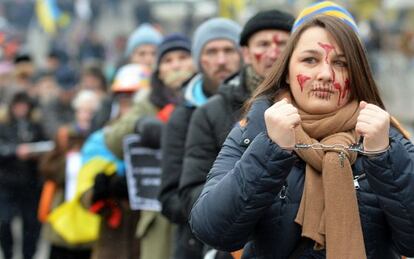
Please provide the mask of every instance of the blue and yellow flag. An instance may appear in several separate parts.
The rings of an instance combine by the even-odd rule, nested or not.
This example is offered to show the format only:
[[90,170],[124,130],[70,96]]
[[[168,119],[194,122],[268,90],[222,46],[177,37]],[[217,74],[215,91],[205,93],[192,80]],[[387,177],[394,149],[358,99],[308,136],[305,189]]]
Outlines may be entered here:
[[58,6],[56,0],[36,0],[36,13],[39,23],[45,32],[52,35],[56,34],[58,28],[62,28],[66,26],[70,23],[70,16],[66,13],[61,11]]
[[96,175],[100,173],[104,173],[108,175],[124,173],[124,166],[123,161],[116,158],[106,146],[102,128],[90,135],[84,144],[81,151],[82,157],[82,166],[78,174],[76,194],[74,199],[63,203],[52,211],[48,218],[48,220],[54,230],[67,242],[72,245],[88,243],[95,241],[98,237],[101,218],[100,216],[91,212],[82,206],[80,200],[83,194],[93,186]]

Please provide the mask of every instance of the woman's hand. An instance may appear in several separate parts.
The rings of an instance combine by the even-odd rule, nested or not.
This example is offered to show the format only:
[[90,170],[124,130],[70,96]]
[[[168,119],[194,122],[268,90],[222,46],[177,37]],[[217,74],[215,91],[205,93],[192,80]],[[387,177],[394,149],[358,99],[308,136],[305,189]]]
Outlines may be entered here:
[[281,101],[277,102],[267,109],[264,114],[266,127],[268,135],[271,140],[282,148],[287,149],[293,149],[295,142],[295,134],[294,129],[301,121],[301,119],[297,109],[284,98]]
[[379,107],[373,104],[370,104],[362,100],[359,105],[361,110],[359,115],[357,119],[356,131],[364,137],[364,150],[369,151],[378,151],[385,150],[389,145],[389,138],[390,116],[388,113]]

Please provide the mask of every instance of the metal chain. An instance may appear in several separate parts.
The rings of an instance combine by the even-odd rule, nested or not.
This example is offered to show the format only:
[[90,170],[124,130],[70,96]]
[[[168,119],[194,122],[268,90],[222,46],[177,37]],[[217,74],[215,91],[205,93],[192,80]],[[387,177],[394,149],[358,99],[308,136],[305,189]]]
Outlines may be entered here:
[[341,144],[335,144],[329,145],[320,143],[306,144],[303,143],[295,144],[294,148],[297,149],[306,149],[310,148],[316,150],[325,150],[342,151],[340,152],[346,151],[355,152],[366,155],[376,155],[381,154],[387,151],[390,147],[388,146],[386,149],[377,151],[368,151],[364,150],[362,141],[359,143],[355,143],[348,146]]

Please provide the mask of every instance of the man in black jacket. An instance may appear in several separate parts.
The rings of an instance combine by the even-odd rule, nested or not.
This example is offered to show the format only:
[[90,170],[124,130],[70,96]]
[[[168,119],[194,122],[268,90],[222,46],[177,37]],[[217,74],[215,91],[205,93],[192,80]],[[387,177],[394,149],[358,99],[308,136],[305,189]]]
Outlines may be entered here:
[[276,60],[286,44],[294,20],[293,16],[287,13],[275,10],[259,12],[246,23],[241,34],[240,43],[242,48],[245,65],[240,72],[229,79],[220,87],[218,94],[209,99],[207,103],[201,106],[193,113],[187,135],[183,168],[179,186],[179,196],[184,205],[185,214],[188,215],[201,192],[208,173],[225,139],[233,126],[238,120],[241,114],[241,109],[243,104],[265,77],[266,73]]
[[212,18],[200,25],[195,31],[192,43],[192,53],[193,59],[199,71],[187,84],[184,91],[184,103],[176,108],[171,116],[169,121],[166,126],[162,139],[162,182],[159,198],[162,204],[162,213],[172,222],[178,224],[177,233],[175,243],[174,259],[184,259],[188,258],[197,259],[202,259],[202,249],[203,245],[197,240],[192,235],[187,222],[188,218],[188,214],[184,212],[182,204],[178,197],[178,186],[181,173],[185,142],[189,121],[194,110],[199,106],[205,103],[208,99],[216,93],[219,86],[222,81],[236,72],[240,69],[241,61],[241,55],[238,43],[241,29],[238,24],[228,19],[220,18]]

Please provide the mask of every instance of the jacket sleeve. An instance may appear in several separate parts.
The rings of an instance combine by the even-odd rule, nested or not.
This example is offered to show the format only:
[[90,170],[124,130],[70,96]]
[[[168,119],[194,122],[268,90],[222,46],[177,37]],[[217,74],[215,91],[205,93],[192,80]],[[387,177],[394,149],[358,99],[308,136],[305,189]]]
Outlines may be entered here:
[[375,157],[365,157],[363,161],[363,165],[366,171],[368,182],[376,195],[380,205],[383,210],[390,227],[390,232],[394,243],[400,254],[405,255],[410,257],[414,256],[414,146],[410,141],[404,138],[399,134],[394,134],[390,139],[390,148],[385,154]]
[[0,160],[4,160],[12,158],[16,158],[16,152],[17,146],[16,144],[8,143],[7,143],[0,141]]
[[247,241],[261,217],[274,201],[293,165],[296,159],[294,155],[281,149],[269,139],[266,133],[262,132],[257,135],[246,150],[240,146],[242,135],[241,127],[235,127],[228,136],[207,178],[207,182],[204,187],[202,193],[194,205],[190,215],[190,225],[195,236],[204,242],[220,250],[233,251],[242,248]]
[[183,203],[184,209],[188,216],[193,205],[199,196],[206,181],[207,175],[211,168],[218,153],[214,136],[214,129],[206,114],[203,106],[195,110],[191,118],[187,135],[185,147],[185,152],[183,164],[183,171],[180,179],[179,192],[180,197]]
[[162,214],[175,223],[183,223],[187,222],[187,216],[184,212],[182,205],[178,195],[178,191],[179,181],[182,170],[182,165],[184,153],[184,148],[187,131],[187,125],[185,109],[181,106],[173,112],[169,121],[163,130],[161,143],[162,155],[163,158],[161,162],[162,171],[162,175],[159,199],[162,204]]
[[155,107],[149,104],[149,103],[143,96],[142,100],[135,101],[134,105],[131,110],[109,126],[105,127],[105,141],[107,146],[109,150],[115,154],[119,159],[123,159],[123,153],[122,149],[124,136],[128,135],[133,133],[135,128],[136,123],[143,115],[152,114],[156,113]]

